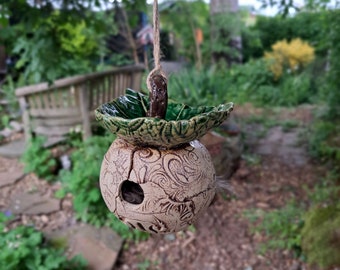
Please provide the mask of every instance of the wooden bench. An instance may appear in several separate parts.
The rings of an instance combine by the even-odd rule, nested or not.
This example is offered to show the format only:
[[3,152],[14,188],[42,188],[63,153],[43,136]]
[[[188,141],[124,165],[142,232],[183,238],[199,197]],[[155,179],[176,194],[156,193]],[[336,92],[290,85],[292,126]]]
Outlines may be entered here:
[[131,88],[135,90],[140,90],[143,73],[145,69],[143,65],[133,65],[85,75],[81,75],[57,80],[52,84],[44,83],[22,87],[16,89],[16,96],[18,97],[22,113],[26,142],[30,139],[33,134],[46,136],[50,145],[65,139],[65,135],[76,127],[82,127],[83,135],[83,140],[92,135],[91,128],[91,122],[94,118],[94,110],[102,104],[110,101],[119,96],[124,94],[126,88]]

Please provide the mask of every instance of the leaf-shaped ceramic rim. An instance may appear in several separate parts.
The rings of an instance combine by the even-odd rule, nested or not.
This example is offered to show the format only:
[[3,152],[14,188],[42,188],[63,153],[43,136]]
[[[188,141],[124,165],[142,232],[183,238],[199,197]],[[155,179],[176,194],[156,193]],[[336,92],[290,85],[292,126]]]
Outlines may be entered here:
[[222,104],[216,107],[207,106],[193,107],[169,101],[165,119],[146,117],[146,113],[149,107],[149,101],[147,96],[127,88],[125,96],[121,96],[111,102],[101,105],[95,112],[96,119],[100,122],[103,127],[116,134],[120,137],[133,144],[144,146],[149,146],[171,148],[177,147],[181,145],[202,137],[209,129],[219,126],[222,122],[226,120],[233,108],[233,103]]

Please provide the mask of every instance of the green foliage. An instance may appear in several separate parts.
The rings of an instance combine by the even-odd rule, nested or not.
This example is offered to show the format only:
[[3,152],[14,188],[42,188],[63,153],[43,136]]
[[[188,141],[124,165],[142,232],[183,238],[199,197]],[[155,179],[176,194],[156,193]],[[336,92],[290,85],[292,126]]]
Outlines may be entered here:
[[49,243],[45,241],[42,233],[33,228],[34,227],[20,225],[11,229],[6,228],[6,223],[9,219],[2,213],[0,213],[0,244],[1,248],[0,257],[0,268],[4,270],[15,270],[19,269],[36,270],[75,270],[86,269],[86,263],[83,258],[76,256],[70,260],[63,254],[63,250],[52,247]]
[[274,80],[274,76],[266,67],[264,60],[254,60],[242,65],[235,65],[228,69],[221,66],[214,68],[198,70],[192,69],[184,70],[178,73],[172,75],[169,79],[168,89],[170,98],[174,99],[192,106],[203,105],[215,105],[230,101],[239,104],[250,102],[259,106],[296,106],[300,104],[312,102],[318,94],[310,75],[309,71],[294,75],[292,74],[286,74],[278,81]]
[[38,177],[43,178],[47,180],[53,180],[54,178],[53,173],[56,167],[57,163],[55,158],[53,158],[51,150],[47,149],[44,145],[46,141],[46,137],[38,136],[31,139],[29,143],[26,147],[25,151],[21,159],[25,166],[24,170],[26,173],[30,172],[34,172]]
[[302,73],[297,75],[287,75],[281,80],[276,92],[272,93],[268,101],[266,101],[272,105],[283,106],[296,106],[300,104],[309,103],[311,102],[315,94],[312,88],[310,74],[306,73]]
[[106,215],[107,211],[103,200],[102,200],[99,188],[99,176],[102,159],[113,140],[113,136],[106,136],[102,137],[94,136],[83,142],[76,142],[74,146],[77,148],[72,154],[71,158],[72,162],[72,171],[64,170],[61,171],[60,176],[64,186],[64,190],[73,194],[73,206],[77,217],[83,221],[86,222],[97,225],[101,225],[102,217]]
[[334,171],[329,171],[325,177],[311,189],[307,189],[307,191],[308,197],[312,204],[313,205],[317,206],[324,205],[331,205],[337,202],[340,189],[339,183],[339,175],[336,171],[332,170]]
[[313,157],[319,158],[321,161],[328,162],[336,170],[340,170],[340,124],[339,120],[340,112],[340,93],[339,89],[340,81],[340,64],[338,60],[340,56],[340,30],[339,26],[340,20],[340,10],[332,10],[327,12],[327,21],[330,27],[325,29],[323,33],[326,37],[327,45],[330,49],[329,65],[329,69],[325,77],[323,88],[324,92],[321,93],[326,97],[327,106],[326,111],[321,116],[319,115],[318,119],[311,128],[309,139],[309,149]]
[[145,270],[152,269],[156,267],[157,269],[158,261],[151,261],[147,259],[143,259],[145,260],[137,264],[137,268],[140,270]]
[[4,127],[8,126],[9,122],[14,119],[18,117],[19,113],[19,106],[18,101],[15,95],[15,91],[16,87],[21,86],[22,82],[21,81],[15,82],[11,76],[7,76],[6,80],[4,82],[0,87],[0,100],[4,100],[8,103],[0,106],[0,130]]
[[260,38],[260,31],[257,29],[253,27],[242,27],[241,31],[242,47],[242,59],[244,63],[248,62],[250,60],[260,58],[263,56],[264,51],[262,42]]
[[339,136],[340,132],[340,124],[338,120],[330,121],[325,121],[321,119],[321,120],[316,121],[310,130],[309,141],[309,149],[310,153],[313,157],[317,158],[323,162],[327,162],[331,164],[333,168],[339,170],[340,168],[340,140]]
[[228,93],[229,98],[230,97],[234,96],[236,102],[242,103],[247,102],[252,102],[256,104],[266,104],[270,103],[273,98],[273,94],[278,90],[273,82],[274,82],[273,74],[266,69],[265,61],[260,60],[251,61],[243,65],[236,65],[232,67],[229,71],[229,79],[228,84],[230,93]]
[[[195,49],[195,29],[199,28],[204,31],[204,40],[209,40],[209,35],[207,25],[207,21],[209,17],[209,6],[205,2],[201,0],[189,1],[179,0],[181,1],[165,1],[162,7],[160,4],[160,9],[162,25],[166,31],[173,32],[178,40],[176,42],[176,48],[179,55],[191,60],[192,63],[196,60]],[[176,18],[174,21],[174,17]]]
[[1,85],[0,92],[0,97],[8,102],[7,106],[6,104],[6,109],[2,106],[0,108],[0,113],[6,110],[6,111],[9,115],[13,117],[17,114],[19,110],[19,106],[18,101],[15,95],[15,89],[18,87],[23,86],[23,82],[21,81],[17,81],[15,82],[11,76],[7,76],[5,82]]
[[246,217],[248,217],[250,221],[257,222],[255,221],[260,220],[260,222],[255,228],[256,231],[263,232],[268,237],[268,241],[261,246],[261,251],[266,252],[271,249],[289,249],[295,251],[296,255],[300,255],[301,251],[301,237],[300,232],[303,226],[303,221],[302,217],[303,209],[293,201],[287,203],[283,208],[266,213],[261,211],[253,212],[255,211],[245,212]]
[[211,55],[216,59],[223,59],[233,62],[233,60],[237,60],[242,58],[240,49],[233,45],[235,37],[241,37],[241,30],[244,25],[243,24],[238,13],[230,13],[226,14],[224,13],[214,14],[215,15],[210,17],[212,26],[211,33],[211,39],[209,48],[210,52],[209,55]]
[[[316,50],[317,55],[327,55],[327,48],[325,32],[327,32],[329,28],[328,23],[325,21],[328,15],[327,12],[300,12],[294,16],[285,18],[278,16],[273,17],[263,16],[257,16],[256,24],[249,29],[254,30],[259,39],[260,39],[263,51],[269,51],[272,45],[281,40],[285,40],[290,41],[295,38],[300,38],[310,43]],[[261,57],[256,50],[254,54],[250,54],[254,57]],[[247,54],[251,53],[245,47]]]
[[219,104],[226,102],[226,94],[227,90],[224,86],[224,80],[222,74],[218,74],[212,69],[202,70],[200,71],[196,69],[188,69],[172,75],[169,79],[168,87],[169,97],[170,98],[183,103],[193,106],[211,106]]
[[283,208],[275,210],[269,212],[265,212],[259,209],[255,210],[250,210],[244,213],[247,218],[254,224],[253,230],[264,233],[268,238],[266,242],[261,246],[261,251],[266,252],[271,249],[289,249],[294,251],[296,255],[302,258],[306,258],[309,263],[318,265],[324,267],[339,265],[340,256],[333,256],[339,254],[340,246],[340,239],[337,234],[340,223],[339,215],[340,207],[338,199],[340,188],[338,185],[339,174],[333,171],[331,171],[324,177],[312,188],[306,188],[309,205],[294,200],[287,203]]
[[324,207],[320,207],[314,208],[307,212],[305,219],[305,225],[302,231],[302,247],[309,263],[318,265],[323,268],[327,268],[333,266],[340,266],[340,230],[339,232],[340,224],[340,204]]
[[283,121],[280,121],[280,125],[282,126],[282,130],[285,132],[289,132],[290,130],[295,128],[299,126],[299,122],[295,120],[287,120]]
[[325,35],[327,35],[329,48],[331,48],[330,53],[329,62],[330,60],[330,69],[327,75],[327,81],[328,99],[329,111],[327,117],[330,121],[334,119],[339,118],[340,114],[340,63],[338,60],[340,57],[340,10],[331,10],[328,15],[328,23],[330,27],[329,33],[325,32]]
[[299,12],[297,11],[301,11],[301,7],[302,5],[304,11],[307,11],[311,13],[317,12],[321,10],[325,10],[330,7],[335,5],[336,8],[339,4],[338,2],[334,2],[330,0],[305,0],[301,2],[297,5],[298,2],[287,0],[278,1],[272,0],[261,0],[263,6],[265,7],[269,6],[278,8],[278,14],[279,14],[284,18],[288,16],[290,12],[294,11]]
[[1,30],[0,37],[0,43],[4,43],[10,55],[17,55],[16,69],[22,71],[26,84],[37,83],[43,81],[52,81],[58,78],[93,71],[104,53],[105,45],[104,37],[114,31],[113,16],[107,16],[101,12],[94,12],[83,7],[81,10],[73,9],[72,12],[64,7],[70,7],[73,5],[66,5],[58,11],[53,10],[52,5],[43,5],[39,8],[33,7],[27,4],[26,1],[11,1],[2,5],[9,10],[11,18],[17,23],[5,27]]
[[109,226],[124,238],[139,241],[147,238],[147,234],[139,231],[130,229],[113,215],[107,208],[101,196],[99,186],[99,177],[102,160],[105,154],[115,137],[112,135],[108,135],[104,136],[94,136],[83,142],[75,142],[73,146],[77,148],[72,154],[71,158],[72,162],[72,171],[61,170],[60,177],[63,184],[63,189],[57,192],[57,196],[62,197],[68,192],[72,193],[73,201],[73,206],[75,211],[76,217],[82,221],[98,226]]

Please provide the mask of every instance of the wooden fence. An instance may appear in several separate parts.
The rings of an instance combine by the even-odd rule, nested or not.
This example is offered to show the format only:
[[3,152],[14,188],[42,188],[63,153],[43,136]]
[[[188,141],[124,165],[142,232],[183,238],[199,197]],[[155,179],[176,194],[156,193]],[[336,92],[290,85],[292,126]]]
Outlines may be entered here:
[[110,101],[119,96],[124,94],[126,88],[131,88],[135,90],[140,90],[144,67],[140,65],[133,65],[101,72],[71,77],[57,80],[51,85],[44,83],[23,87],[16,89],[16,96],[18,97],[23,115],[23,119],[26,142],[33,134],[46,136],[50,145],[64,139],[65,135],[73,128],[78,126],[82,126],[83,134],[83,140],[92,135],[91,128],[91,122],[94,117],[94,110],[102,104]]

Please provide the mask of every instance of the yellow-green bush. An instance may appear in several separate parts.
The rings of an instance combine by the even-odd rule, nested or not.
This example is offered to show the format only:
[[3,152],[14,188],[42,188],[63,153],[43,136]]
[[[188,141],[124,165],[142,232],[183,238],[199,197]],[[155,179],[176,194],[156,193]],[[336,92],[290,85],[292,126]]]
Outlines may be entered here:
[[273,73],[276,79],[279,79],[285,71],[292,73],[295,73],[302,70],[304,67],[314,60],[314,48],[306,42],[298,38],[292,40],[289,42],[286,40],[279,41],[272,46],[272,52],[265,52],[264,58],[265,58],[269,65],[269,68]]

